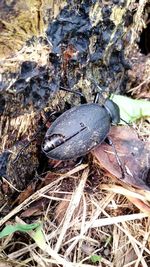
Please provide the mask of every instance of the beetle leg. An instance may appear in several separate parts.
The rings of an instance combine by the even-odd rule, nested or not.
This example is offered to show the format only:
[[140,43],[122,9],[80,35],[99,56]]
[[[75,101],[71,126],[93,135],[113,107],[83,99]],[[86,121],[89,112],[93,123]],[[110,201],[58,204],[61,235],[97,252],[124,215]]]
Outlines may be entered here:
[[82,157],[77,158],[77,162],[75,166],[76,167],[82,164],[84,159],[83,155]]
[[98,91],[95,95],[94,99],[94,103],[98,103],[99,102],[100,94]]
[[60,86],[60,90],[61,90],[75,94],[79,96],[80,96],[81,102],[81,104],[86,104],[87,102],[86,98],[83,93],[82,93],[79,91],[72,91],[71,89]]
[[120,168],[122,175],[121,179],[122,178],[123,180],[125,177],[125,175],[124,170],[122,165],[123,165],[121,161],[119,156],[118,155],[117,151],[113,142],[110,138],[111,137],[106,137],[105,142],[110,145],[111,145],[114,151],[115,156],[118,164]]
[[121,118],[120,119],[120,120],[127,124],[129,127],[130,125],[130,123],[129,123],[125,120]]

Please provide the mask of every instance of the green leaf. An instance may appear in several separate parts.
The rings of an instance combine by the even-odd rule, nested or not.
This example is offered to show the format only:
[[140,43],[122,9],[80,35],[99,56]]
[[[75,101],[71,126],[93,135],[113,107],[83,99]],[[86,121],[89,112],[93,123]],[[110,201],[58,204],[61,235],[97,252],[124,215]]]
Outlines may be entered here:
[[106,239],[105,243],[105,247],[109,244],[110,244],[112,240],[112,236],[108,236]]
[[40,223],[35,223],[33,224],[24,224],[26,225],[21,224],[9,225],[5,226],[5,227],[0,233],[0,238],[2,238],[11,234],[17,231],[23,232],[27,232],[31,230],[36,229],[38,226],[39,228]]
[[[128,123],[131,123],[143,117],[150,116],[150,101],[142,100],[136,100],[125,96],[119,95],[112,95],[111,98],[119,107],[120,109],[120,117]],[[122,122],[121,123],[122,125]]]
[[100,262],[102,258],[103,257],[95,254],[90,257],[90,258],[92,262],[93,263]]
[[41,224],[40,226],[36,228],[36,229],[32,235],[32,237],[36,243],[38,247],[42,249],[44,251],[46,251],[47,247],[47,245],[45,237],[43,233],[42,226]]

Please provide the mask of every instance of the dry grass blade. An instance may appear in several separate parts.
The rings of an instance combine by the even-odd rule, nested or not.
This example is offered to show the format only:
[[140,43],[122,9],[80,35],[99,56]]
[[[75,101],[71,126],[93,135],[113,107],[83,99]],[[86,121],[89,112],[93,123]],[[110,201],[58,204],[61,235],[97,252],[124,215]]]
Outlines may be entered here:
[[[127,223],[123,223],[123,228],[124,228],[126,232],[126,236],[127,235],[129,239],[136,254],[136,255],[138,258],[139,260],[139,255],[141,254],[140,251],[140,249],[141,248],[143,247],[141,243],[139,242],[137,242],[137,240],[133,238],[133,237],[130,233],[130,231],[126,224]],[[140,263],[140,261],[143,267],[148,267],[148,265],[147,265],[145,260],[143,256],[140,260],[137,261]],[[140,246],[140,248],[139,249],[139,244]]]
[[[141,248],[143,252],[145,250],[150,256],[150,250],[149,250],[145,247],[143,247],[143,244],[135,239],[130,232],[131,232],[129,228],[126,223],[127,222],[122,222],[122,226],[121,227],[118,223],[116,224],[119,229],[125,233],[125,234],[128,238],[131,243],[138,258],[140,257],[138,256],[142,254],[139,252],[141,252],[140,250]],[[144,257],[141,257],[139,260],[140,263],[141,261],[142,265],[142,266],[147,267],[149,266],[147,265],[145,260]],[[109,217],[110,220],[110,216],[107,214],[108,213],[104,211],[104,214]]]
[[[80,227],[80,233],[79,235],[75,237],[75,239],[67,249],[65,253],[65,257],[69,257],[68,256],[72,251],[80,240],[82,239],[82,237],[84,234],[86,215],[87,210],[86,207],[86,200],[84,196],[83,197],[83,208],[82,219]],[[82,243],[79,244],[79,248],[80,250],[81,246]],[[69,240],[70,242],[73,240]]]
[[56,252],[59,251],[60,248],[64,237],[68,228],[68,224],[69,224],[73,214],[75,210],[78,206],[83,193],[86,180],[87,179],[89,170],[87,169],[85,169],[82,175],[81,180],[76,190],[72,196],[71,200],[66,212],[65,217],[63,224],[62,229],[57,241],[55,249]]
[[[111,191],[116,193],[121,194],[127,197],[130,201],[131,202],[136,206],[144,213],[148,216],[150,216],[150,206],[148,201],[150,201],[150,199],[149,192],[147,191],[142,190],[138,189],[135,192],[135,189],[126,185],[123,187],[116,185],[108,185],[102,184],[100,188],[109,191]],[[128,188],[125,188],[126,187]],[[131,191],[132,190],[134,191]]]
[[[101,209],[98,204],[96,207],[97,208],[93,215],[92,217],[91,215],[91,219],[86,225],[85,219],[83,219],[78,229],[82,229],[80,233],[80,235],[76,236],[75,240],[73,242],[68,248],[65,253],[65,256],[68,256],[76,245],[77,245],[78,242],[83,239],[84,236],[90,228],[92,228],[93,225],[95,221],[100,214],[101,213]],[[102,206],[106,207],[112,197],[112,194],[108,195],[107,194],[107,198],[104,199],[101,204]],[[75,227],[78,225],[77,223]],[[84,226],[83,224],[84,221]],[[84,217],[84,214],[83,215]]]
[[[139,214],[123,215],[115,217],[111,217],[111,221],[110,218],[103,218],[95,220],[92,225],[88,222],[85,223],[85,226],[88,228],[92,228],[106,226],[115,224],[120,223],[122,223],[128,221],[139,219],[139,220],[145,218],[149,216],[142,213],[137,213]],[[77,227],[75,228],[80,229],[81,225],[80,223],[75,226]]]
[[86,168],[88,166],[85,164],[83,164],[73,169],[65,174],[61,175],[57,180],[47,185],[36,192],[28,198],[22,203],[19,205],[8,214],[2,219],[0,221],[0,226],[1,226],[8,220],[13,216],[17,214],[18,212],[26,207],[36,200],[40,198],[41,194],[43,194],[50,190],[50,188],[54,186],[57,183],[65,178],[66,178],[73,174]]
[[[149,234],[150,236],[149,232],[145,232],[144,235],[143,247],[141,249],[140,253],[136,262],[135,267],[138,267],[140,263],[142,260],[144,249],[145,246],[149,238]],[[144,265],[145,263],[143,265],[143,267],[146,267],[148,265]]]
[[131,189],[128,189],[124,187],[116,185],[108,184],[110,185],[106,184],[101,184],[100,187],[102,189],[113,192],[119,194],[121,194],[127,197],[130,196],[130,197],[137,198],[143,201],[150,200],[150,199],[146,199],[145,196],[144,196],[139,193],[138,194],[138,189],[135,193],[135,191],[131,191]]
[[[54,250],[49,246],[50,245],[45,243],[43,247],[43,244],[40,245],[42,245],[41,248],[42,249],[46,252],[54,259],[57,260],[55,261],[65,267],[73,267],[73,265],[72,264],[68,262],[64,259]],[[16,217],[18,218],[16,219],[18,223],[25,224],[24,221],[23,222],[20,218]],[[32,230],[27,233],[32,237],[33,237],[33,232]]]

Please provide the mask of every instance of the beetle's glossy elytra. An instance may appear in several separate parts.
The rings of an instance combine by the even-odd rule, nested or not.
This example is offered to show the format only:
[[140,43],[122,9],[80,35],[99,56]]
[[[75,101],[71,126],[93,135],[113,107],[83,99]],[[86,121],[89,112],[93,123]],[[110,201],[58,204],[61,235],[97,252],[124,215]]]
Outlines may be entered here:
[[47,156],[47,157],[59,160],[66,160],[76,158],[81,156],[87,153],[96,146],[104,141],[108,134],[110,129],[111,123],[118,123],[120,120],[119,108],[114,102],[110,100],[106,100],[104,107],[95,103],[87,104],[83,104],[79,106],[74,107],[69,110],[65,112],[59,117],[55,120],[47,131],[45,137],[42,147],[42,149]]

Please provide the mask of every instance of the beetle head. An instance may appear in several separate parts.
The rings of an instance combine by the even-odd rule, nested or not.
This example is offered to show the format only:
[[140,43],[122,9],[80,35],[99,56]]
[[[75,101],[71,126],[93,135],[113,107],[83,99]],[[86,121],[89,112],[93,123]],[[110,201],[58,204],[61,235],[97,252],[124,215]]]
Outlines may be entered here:
[[118,124],[120,121],[120,111],[118,105],[111,100],[109,99],[108,98],[105,102],[104,106],[109,114],[111,118],[112,123],[114,124]]

